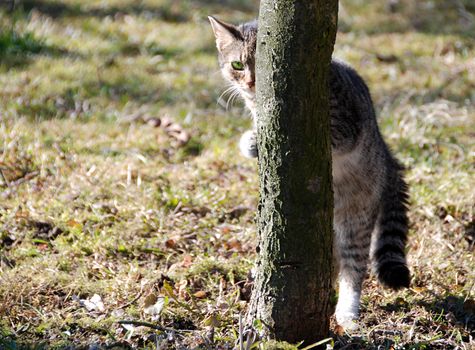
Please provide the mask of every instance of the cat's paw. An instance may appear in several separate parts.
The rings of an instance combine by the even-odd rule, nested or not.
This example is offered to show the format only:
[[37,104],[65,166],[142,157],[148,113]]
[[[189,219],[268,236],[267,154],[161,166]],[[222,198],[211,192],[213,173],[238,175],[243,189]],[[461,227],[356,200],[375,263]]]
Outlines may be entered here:
[[257,138],[256,131],[254,130],[248,130],[242,135],[240,139],[239,146],[241,153],[246,157],[251,158],[255,158],[258,156],[257,145]]
[[354,331],[358,328],[358,324],[357,322],[358,318],[358,314],[353,313],[349,312],[338,312],[338,310],[335,314],[338,325],[340,325],[346,331]]

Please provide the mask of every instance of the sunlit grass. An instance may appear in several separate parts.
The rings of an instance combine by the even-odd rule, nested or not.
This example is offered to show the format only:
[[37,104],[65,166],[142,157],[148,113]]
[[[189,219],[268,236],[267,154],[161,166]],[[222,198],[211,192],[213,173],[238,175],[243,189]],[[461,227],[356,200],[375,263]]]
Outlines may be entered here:
[[[13,16],[5,7],[0,10],[0,348],[101,344],[139,347],[232,348],[237,338],[239,314],[245,314],[250,285],[247,276],[252,264],[256,244],[254,218],[257,201],[256,162],[240,157],[237,144],[240,134],[251,126],[248,114],[239,103],[226,110],[216,101],[226,86],[219,75],[212,34],[205,17],[210,13],[233,23],[257,17],[257,1],[89,1],[21,1]],[[469,14],[437,0],[418,20],[413,4],[400,0],[396,9],[390,9],[382,1],[342,0],[335,55],[351,63],[370,85],[383,134],[406,168],[411,196],[411,231],[409,254],[413,275],[413,288],[396,294],[383,289],[372,279],[366,282],[363,300],[361,329],[354,337],[334,335],[335,348],[393,348],[469,349],[473,344],[475,263],[469,241],[474,212],[475,48]],[[117,323],[121,320],[146,321],[177,331],[169,342],[167,332],[144,327],[127,328]],[[167,300],[159,318],[153,320],[143,306],[152,295]],[[83,304],[97,293],[105,308],[88,310]],[[461,2],[469,13],[475,10],[469,1]],[[455,12],[467,19],[453,22]]]

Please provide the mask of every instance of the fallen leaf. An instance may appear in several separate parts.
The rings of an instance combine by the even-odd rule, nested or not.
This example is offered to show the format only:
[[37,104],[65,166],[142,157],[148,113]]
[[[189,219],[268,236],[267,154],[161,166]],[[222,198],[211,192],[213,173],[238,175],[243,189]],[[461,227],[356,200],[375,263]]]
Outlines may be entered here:
[[158,298],[154,293],[151,293],[147,295],[144,300],[144,308],[145,308],[149,307],[153,305],[157,302]]
[[15,213],[15,218],[20,219],[27,219],[29,216],[29,212],[24,210],[20,210]]
[[73,219],[72,219],[68,221],[67,221],[66,225],[69,227],[74,228],[80,228],[82,225],[80,223]]
[[147,123],[153,127],[160,127],[160,126],[162,123],[161,119],[156,117],[152,117],[147,120]]
[[242,246],[240,241],[235,239],[231,239],[230,241],[222,243],[224,244],[225,249],[230,250],[240,251],[242,250]]
[[189,255],[185,255],[183,259],[181,264],[183,268],[184,267],[187,268],[191,266],[192,264],[192,257]]
[[413,291],[419,294],[421,294],[426,291],[426,288],[422,287],[416,287],[418,286],[411,288]]
[[231,228],[228,226],[221,226],[220,229],[223,234],[227,234],[231,232]]
[[105,308],[101,298],[98,294],[94,294],[91,298],[87,299],[82,299],[79,301],[81,305],[85,307],[88,311],[98,311],[102,312],[105,311]]
[[163,280],[162,293],[172,298],[176,299],[176,296],[173,287],[165,280],[164,282]]
[[174,122],[171,118],[166,116],[160,119],[156,118],[150,118],[148,122],[151,125],[155,127],[161,127],[166,132],[168,136],[176,140],[180,146],[182,146],[189,142],[191,138],[190,134],[179,124]]
[[210,327],[215,328],[220,326],[220,322],[216,314],[212,313],[214,314],[212,314],[204,320],[204,325]]
[[176,241],[173,239],[169,239],[165,242],[165,246],[168,248],[172,248],[171,249],[176,247]]
[[165,301],[167,300],[163,297],[155,297],[155,303],[152,304],[145,307],[144,308],[144,313],[154,316],[159,316],[162,311],[165,305]]
[[193,294],[194,296],[195,297],[199,299],[201,299],[206,298],[207,294],[205,291],[200,290]]
[[180,281],[177,286],[178,288],[178,294],[179,298],[187,300],[189,297],[187,292],[186,289],[188,285],[188,281],[186,279],[181,281]]
[[389,63],[394,63],[399,61],[399,58],[396,56],[392,54],[387,55],[385,54],[378,53],[377,52],[376,57],[380,62]]

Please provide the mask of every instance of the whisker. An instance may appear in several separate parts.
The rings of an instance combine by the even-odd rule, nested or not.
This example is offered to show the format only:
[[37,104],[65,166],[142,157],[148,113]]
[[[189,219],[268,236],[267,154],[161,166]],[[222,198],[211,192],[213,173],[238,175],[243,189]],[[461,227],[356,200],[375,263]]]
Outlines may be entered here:
[[219,96],[217,100],[218,104],[219,102],[225,94],[229,93],[229,92],[233,89],[229,88],[225,90],[219,95]]
[[236,92],[235,89],[229,97],[226,104],[226,111],[230,110],[229,109],[229,106],[231,102],[232,98]]
[[228,110],[228,106],[231,105],[231,107],[236,97],[240,95],[240,93],[239,89],[236,88],[233,92],[228,100],[226,107],[227,111]]
[[236,95],[233,97],[233,101],[238,97],[242,96],[241,92],[242,91],[238,90]]
[[228,99],[226,105],[226,110],[230,110],[229,109],[230,104],[232,107],[232,100],[233,98],[236,94],[236,89],[234,89]]
[[222,98],[225,94],[230,93],[232,92],[235,87],[231,85],[232,86],[230,86],[224,90],[218,98],[217,100],[217,104],[221,105],[224,109],[224,103],[222,103],[222,101],[224,102]]

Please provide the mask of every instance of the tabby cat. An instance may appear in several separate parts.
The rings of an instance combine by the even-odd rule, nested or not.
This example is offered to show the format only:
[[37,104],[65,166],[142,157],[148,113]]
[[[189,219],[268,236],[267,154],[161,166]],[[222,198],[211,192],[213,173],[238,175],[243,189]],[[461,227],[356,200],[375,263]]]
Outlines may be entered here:
[[[382,284],[396,290],[410,285],[410,273],[406,263],[405,250],[408,229],[407,206],[408,201],[407,186],[402,177],[402,168],[392,154],[383,139],[377,124],[375,113],[369,91],[363,79],[351,68],[343,62],[333,60],[331,64],[329,89],[330,95],[331,136],[333,169],[335,252],[339,270],[339,296],[335,314],[338,323],[347,328],[354,328],[359,314],[359,306],[362,284],[367,272],[368,261],[372,262],[373,270]],[[243,134],[240,141],[241,152],[248,157],[257,157],[255,122],[256,115],[255,94],[255,61],[257,26],[256,21],[235,26],[209,17],[215,35],[220,67],[223,75],[231,84],[235,92],[241,95],[254,120],[254,129]]]

